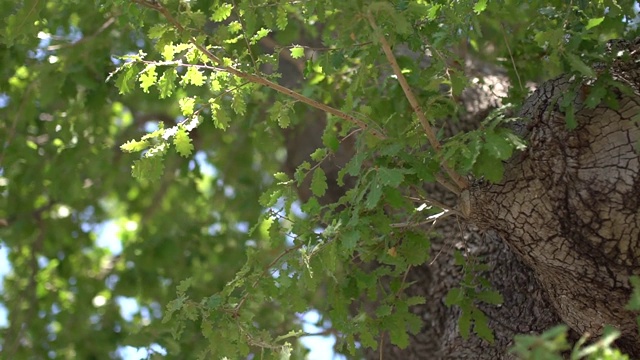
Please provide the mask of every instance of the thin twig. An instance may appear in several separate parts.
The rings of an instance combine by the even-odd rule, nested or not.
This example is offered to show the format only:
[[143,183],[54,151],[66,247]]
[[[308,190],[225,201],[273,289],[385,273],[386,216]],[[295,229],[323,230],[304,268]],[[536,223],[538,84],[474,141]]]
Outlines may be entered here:
[[[405,95],[424,130],[430,144],[436,152],[440,151],[442,146],[437,138],[436,134],[426,117],[416,97],[410,87],[400,68],[388,42],[377,25],[372,14],[368,12],[368,19],[372,28],[376,34],[388,61],[401,86]],[[442,167],[454,183],[452,184],[444,178],[437,179],[439,183],[455,193],[459,194],[460,190],[468,187],[468,181],[460,175],[451,169],[445,164],[441,164]]]
[[[224,65],[223,61],[211,52],[204,46],[197,42],[193,36],[189,36],[189,41],[211,61],[219,66],[221,70],[251,82],[266,86],[272,89],[325,112],[340,118],[367,131],[375,137],[381,139],[386,139],[386,135],[376,129],[371,128],[367,123],[353,116],[347,114],[339,110],[309,98],[297,92],[273,82],[260,76],[244,72],[233,67]],[[158,11],[170,24],[174,26],[179,33],[185,33],[186,29],[180,24],[162,4],[156,1],[150,0],[131,0],[132,2],[137,3],[154,10]]]
[[509,42],[506,36],[505,30],[503,24],[501,24],[501,30],[505,44],[507,48],[512,64],[513,67],[517,77],[519,84],[521,90],[524,89],[516,64],[510,47]]
[[[249,53],[253,65],[255,70],[258,71],[258,66],[253,54],[249,40],[246,33],[246,26],[243,20],[238,11],[238,20],[241,25],[241,29],[243,37],[245,41],[248,53]],[[232,0],[233,6],[236,9],[238,9],[237,5],[235,0]]]

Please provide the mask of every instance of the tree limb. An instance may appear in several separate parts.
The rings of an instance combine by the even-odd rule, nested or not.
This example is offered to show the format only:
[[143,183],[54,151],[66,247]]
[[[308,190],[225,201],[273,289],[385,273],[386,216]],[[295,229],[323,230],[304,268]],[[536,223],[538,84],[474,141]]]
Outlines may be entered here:
[[[411,89],[398,64],[389,44],[376,23],[372,14],[368,12],[367,17],[372,28],[377,35],[387,59],[403,90],[405,95],[424,130],[430,144],[436,152],[440,151],[442,146],[436,136],[435,132],[426,117],[415,95]],[[447,180],[443,178],[438,179],[439,183],[456,193],[459,194],[461,190],[468,188],[469,185],[467,180],[443,163],[441,166],[455,184],[448,184]]]
[[[380,131],[372,128],[365,122],[355,117],[345,113],[337,109],[309,98],[297,92],[280,85],[260,76],[244,72],[231,66],[225,66],[222,60],[212,53],[204,46],[198,43],[193,36],[189,36],[189,42],[192,44],[208,58],[220,67],[220,70],[257,84],[263,85],[283,94],[342,119],[362,129],[367,131],[375,137],[381,139],[386,139],[386,135]],[[131,0],[132,2],[137,3],[157,11],[172,25],[182,34],[187,31],[171,14],[163,5],[156,1],[152,0]]]

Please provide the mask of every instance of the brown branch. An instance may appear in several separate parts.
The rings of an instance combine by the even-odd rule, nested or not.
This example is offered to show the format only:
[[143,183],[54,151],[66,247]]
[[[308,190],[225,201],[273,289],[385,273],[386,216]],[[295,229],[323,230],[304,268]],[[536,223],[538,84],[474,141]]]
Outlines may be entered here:
[[[189,42],[192,44],[223,71],[257,84],[263,85],[306,104],[342,119],[364,130],[368,130],[374,137],[381,139],[386,139],[386,135],[379,131],[370,127],[367,123],[353,116],[347,114],[339,110],[309,98],[299,93],[280,85],[260,76],[244,72],[233,67],[224,65],[223,61],[207,49],[207,48],[196,41],[195,37],[189,35]],[[157,1],[153,0],[130,0],[133,2],[157,11],[164,16],[166,20],[177,29],[179,33],[185,33],[186,29],[178,22],[164,6]]]
[[[378,38],[388,61],[401,86],[405,95],[424,130],[430,144],[436,152],[440,152],[442,146],[437,138],[436,134],[426,117],[416,97],[410,87],[400,68],[388,42],[377,25],[372,14],[368,12],[368,19],[371,26]],[[467,180],[443,163],[441,166],[453,181],[453,185],[447,180],[443,178],[436,179],[438,182],[458,195],[460,190],[468,188],[469,185]]]

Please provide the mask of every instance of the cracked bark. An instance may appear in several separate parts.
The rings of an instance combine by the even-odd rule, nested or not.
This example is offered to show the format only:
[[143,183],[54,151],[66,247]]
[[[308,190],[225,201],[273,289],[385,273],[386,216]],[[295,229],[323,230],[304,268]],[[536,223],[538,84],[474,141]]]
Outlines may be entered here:
[[[617,326],[625,334],[618,344],[633,356],[640,357],[640,345],[634,314],[623,310],[630,297],[629,276],[640,273],[638,244],[640,236],[640,164],[636,146],[640,146],[639,123],[630,120],[640,113],[640,101],[637,96],[618,93],[619,108],[615,110],[604,105],[589,109],[583,107],[580,95],[575,101],[577,128],[568,131],[564,113],[556,106],[558,96],[570,92],[570,80],[565,76],[544,84],[527,100],[520,115],[529,122],[518,131],[529,140],[529,148],[506,163],[504,180],[497,184],[477,184],[470,189],[472,211],[468,220],[476,226],[461,226],[453,219],[448,219],[437,227],[443,236],[432,239],[432,263],[412,269],[407,280],[415,284],[407,290],[409,296],[426,296],[427,303],[411,309],[425,321],[421,332],[411,336],[411,345],[405,349],[399,349],[386,341],[381,351],[367,351],[367,358],[404,359],[512,359],[507,352],[516,334],[541,332],[563,321],[579,334],[587,332],[598,336],[606,323]],[[461,274],[452,257],[455,248],[463,249],[468,256],[480,258],[491,267],[485,275],[504,297],[503,306],[484,306],[496,339],[493,345],[474,337],[463,341],[457,330],[458,310],[444,306],[443,300],[450,289],[459,285]],[[289,156],[285,168],[290,174],[315,148],[323,146],[320,138],[324,124],[322,114],[313,114],[314,120],[286,133]],[[469,114],[462,124],[448,124],[453,132],[471,128],[499,103],[495,95],[496,86],[480,86],[466,91],[462,101]],[[638,49],[640,42],[631,43],[621,42],[612,45],[612,50],[629,49],[633,58],[614,62],[611,73],[639,94],[640,72],[637,68]],[[354,148],[345,143],[338,157],[322,165],[330,179],[327,201],[336,201],[345,190],[331,183],[331,177],[348,159]],[[474,69],[479,78],[507,87],[509,82],[499,69]],[[308,198],[308,190],[303,187],[299,190],[302,199]],[[438,188],[430,194],[438,198]]]
[[623,309],[631,296],[629,276],[640,274],[639,260],[640,222],[640,159],[635,147],[640,139],[640,126],[631,119],[640,113],[640,98],[617,94],[619,105],[617,111],[602,104],[594,109],[583,108],[579,97],[576,102],[578,128],[567,130],[565,117],[555,104],[559,96],[569,90],[570,82],[565,76],[544,84],[529,101],[522,114],[529,119],[529,148],[510,160],[502,183],[475,187],[471,190],[472,206],[471,220],[482,227],[494,229],[535,274],[561,319],[577,332],[599,335],[605,325],[613,325],[623,332],[622,347],[637,357],[640,351],[638,331],[634,314]]

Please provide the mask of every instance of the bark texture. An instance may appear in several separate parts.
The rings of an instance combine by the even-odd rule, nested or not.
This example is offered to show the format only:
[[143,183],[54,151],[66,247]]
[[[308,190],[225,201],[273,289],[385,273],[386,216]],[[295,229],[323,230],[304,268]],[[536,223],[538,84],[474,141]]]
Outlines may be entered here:
[[[615,325],[623,331],[622,348],[634,356],[640,356],[640,346],[634,315],[623,309],[630,296],[629,276],[640,273],[638,243],[640,239],[640,164],[637,150],[640,140],[639,123],[631,120],[640,113],[640,101],[637,95],[617,93],[619,107],[615,109],[602,105],[589,110],[582,105],[589,85],[579,86],[575,103],[577,129],[567,130],[565,114],[557,106],[558,97],[573,90],[571,78],[562,77],[543,84],[526,102],[520,115],[526,120],[515,129],[528,140],[530,146],[507,163],[504,180],[498,184],[485,184],[479,181],[470,189],[471,207],[470,226],[451,219],[437,226],[443,235],[432,240],[432,262],[411,270],[408,280],[415,283],[407,292],[409,296],[426,296],[427,303],[411,309],[425,321],[421,332],[413,336],[409,348],[399,349],[386,342],[381,351],[369,351],[366,358],[403,359],[511,359],[507,351],[515,334],[538,333],[563,321],[578,333],[599,334],[605,324]],[[484,306],[497,340],[492,345],[473,336],[467,340],[460,338],[457,327],[459,312],[454,308],[447,308],[443,301],[448,291],[460,284],[461,270],[454,263],[452,254],[457,248],[489,265],[490,269],[484,275],[504,297],[503,306]],[[450,125],[450,132],[473,128],[500,101],[496,89],[508,87],[508,80],[500,70],[471,63],[469,67],[478,80],[478,86],[467,90],[461,100],[468,113],[462,123]],[[310,113],[315,119],[285,134],[289,156],[285,168],[290,173],[318,147],[322,147],[321,136],[324,123],[321,114]],[[639,95],[638,42],[623,42],[612,43],[612,51],[626,50],[625,55],[607,69]],[[333,161],[322,164],[328,177],[338,171],[354,151],[352,144],[345,143]],[[326,201],[336,201],[345,191],[330,180]],[[455,202],[435,187],[430,194],[444,202]],[[308,190],[301,188],[302,199],[308,198]]]
[[515,253],[533,270],[561,319],[579,333],[601,334],[604,325],[614,325],[624,333],[622,345],[637,356],[640,349],[635,315],[623,309],[631,296],[629,276],[640,274],[639,258],[640,224],[640,159],[635,148],[640,140],[640,126],[631,119],[640,113],[639,97],[618,94],[619,108],[615,109],[602,105],[593,109],[581,108],[581,99],[577,98],[576,129],[568,131],[565,116],[556,104],[560,96],[570,91],[571,82],[565,76],[543,85],[530,100],[522,115],[529,119],[529,148],[510,161],[504,180],[499,184],[472,188],[471,220],[482,227],[496,230]]

